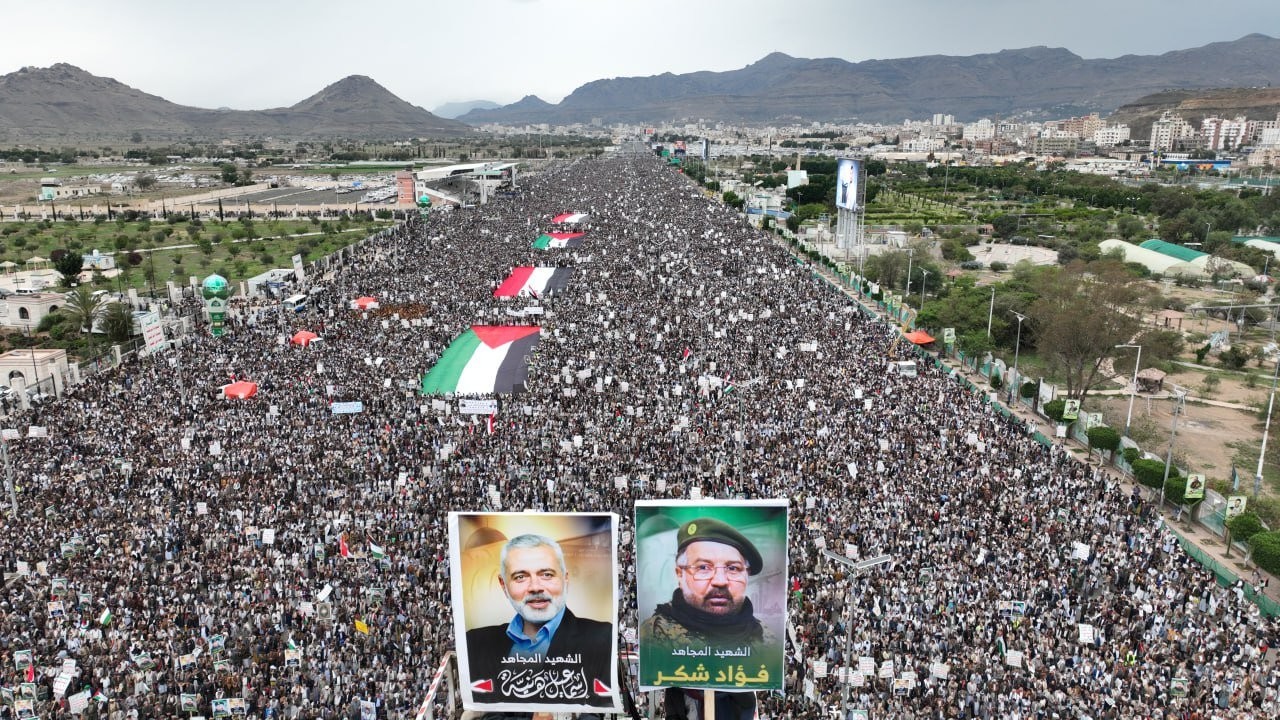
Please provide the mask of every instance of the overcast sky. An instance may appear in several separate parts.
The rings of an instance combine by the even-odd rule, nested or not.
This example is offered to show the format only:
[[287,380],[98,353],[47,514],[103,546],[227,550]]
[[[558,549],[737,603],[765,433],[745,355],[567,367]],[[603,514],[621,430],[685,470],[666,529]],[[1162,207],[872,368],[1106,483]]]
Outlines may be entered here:
[[178,103],[207,108],[261,109],[291,105],[348,75],[367,75],[403,99],[431,110],[445,102],[484,99],[506,104],[531,93],[555,103],[585,82],[602,78],[738,69],[776,50],[798,57],[836,57],[854,61],[932,54],[966,55],[1038,45],[1064,47],[1086,58],[1159,53],[1239,38],[1252,32],[1280,33],[1280,0],[1235,0],[1222,7],[1194,0],[863,0],[386,0],[372,2],[295,0],[61,0],[52,3],[12,2],[0,7],[0,75],[25,67],[66,62]]

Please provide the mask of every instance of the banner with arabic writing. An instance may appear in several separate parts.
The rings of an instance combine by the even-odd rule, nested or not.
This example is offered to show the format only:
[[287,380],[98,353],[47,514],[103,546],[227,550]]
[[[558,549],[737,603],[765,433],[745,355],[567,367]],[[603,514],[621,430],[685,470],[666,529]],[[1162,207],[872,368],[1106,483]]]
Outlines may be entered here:
[[453,513],[449,514],[452,602],[462,698],[465,709],[485,711],[590,712],[616,712],[621,709],[617,678],[617,515],[602,513]]
[[643,691],[671,687],[741,691],[782,690],[787,591],[787,500],[693,501],[638,501],[636,505],[636,559],[638,614],[639,682]]

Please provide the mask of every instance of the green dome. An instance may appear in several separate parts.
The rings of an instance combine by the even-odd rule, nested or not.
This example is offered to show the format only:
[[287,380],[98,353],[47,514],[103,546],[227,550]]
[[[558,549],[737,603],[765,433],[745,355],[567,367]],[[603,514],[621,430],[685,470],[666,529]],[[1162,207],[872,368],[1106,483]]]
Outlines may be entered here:
[[229,296],[229,286],[227,280],[220,275],[214,274],[205,278],[202,283],[202,294],[206,299],[213,298],[227,299]]

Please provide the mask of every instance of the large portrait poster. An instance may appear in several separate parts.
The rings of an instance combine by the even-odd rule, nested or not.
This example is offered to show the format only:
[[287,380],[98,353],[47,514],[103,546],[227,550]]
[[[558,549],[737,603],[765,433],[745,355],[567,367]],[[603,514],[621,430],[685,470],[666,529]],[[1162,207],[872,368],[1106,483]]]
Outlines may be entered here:
[[673,687],[743,691],[782,690],[787,588],[787,500],[741,501],[637,501],[636,506],[638,631],[640,686],[646,690]]
[[449,514],[452,601],[463,707],[474,710],[557,712],[620,711],[617,683],[617,516],[605,513],[454,513]]

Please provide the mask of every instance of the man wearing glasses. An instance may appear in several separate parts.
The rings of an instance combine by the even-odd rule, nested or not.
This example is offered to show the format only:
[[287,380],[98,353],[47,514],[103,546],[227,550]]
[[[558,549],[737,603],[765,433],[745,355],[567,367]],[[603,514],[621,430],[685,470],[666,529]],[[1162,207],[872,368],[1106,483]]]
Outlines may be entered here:
[[770,639],[764,626],[755,616],[747,594],[748,578],[761,573],[763,562],[760,553],[748,539],[730,525],[714,518],[704,517],[684,523],[679,529],[675,570],[677,587],[668,603],[659,604],[654,612],[639,627],[639,642],[674,647],[684,645],[691,646],[748,647]]

